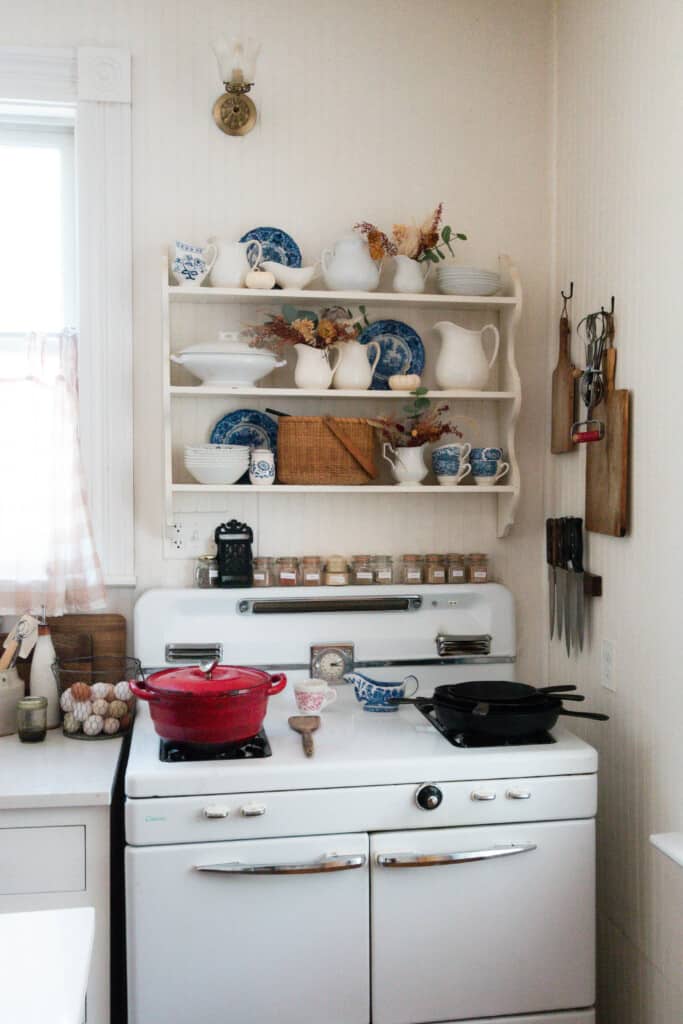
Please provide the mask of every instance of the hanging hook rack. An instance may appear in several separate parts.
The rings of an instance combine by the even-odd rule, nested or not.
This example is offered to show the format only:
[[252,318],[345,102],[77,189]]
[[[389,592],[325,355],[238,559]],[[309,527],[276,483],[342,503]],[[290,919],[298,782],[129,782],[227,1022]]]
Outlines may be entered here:
[[567,302],[573,297],[574,289],[574,282],[571,280],[569,293],[567,296],[564,291],[565,290],[561,290],[561,296],[563,300],[563,305],[561,315],[563,317],[567,315]]

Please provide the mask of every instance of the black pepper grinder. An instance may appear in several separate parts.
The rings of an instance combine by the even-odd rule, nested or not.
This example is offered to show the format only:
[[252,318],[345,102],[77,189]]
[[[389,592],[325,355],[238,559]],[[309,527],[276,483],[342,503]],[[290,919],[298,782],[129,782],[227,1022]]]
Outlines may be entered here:
[[218,586],[226,588],[251,587],[253,582],[253,559],[252,550],[253,532],[247,524],[234,520],[221,524],[216,528],[214,537],[217,548],[218,570]]

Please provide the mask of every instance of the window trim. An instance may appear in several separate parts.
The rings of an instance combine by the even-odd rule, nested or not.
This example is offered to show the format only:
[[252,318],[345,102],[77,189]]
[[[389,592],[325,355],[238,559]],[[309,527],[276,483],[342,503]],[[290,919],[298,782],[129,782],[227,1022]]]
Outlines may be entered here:
[[1,47],[0,52],[0,98],[76,104],[76,150],[78,230],[78,265],[80,420],[82,453],[89,490],[89,505],[97,547],[107,586],[135,586],[133,458],[131,118],[130,53],[121,49],[85,47],[76,49]]

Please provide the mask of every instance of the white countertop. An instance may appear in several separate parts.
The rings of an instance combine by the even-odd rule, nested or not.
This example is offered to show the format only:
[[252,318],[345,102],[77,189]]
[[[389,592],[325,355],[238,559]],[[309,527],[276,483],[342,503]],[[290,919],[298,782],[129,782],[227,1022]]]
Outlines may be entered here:
[[17,1024],[77,1024],[81,1021],[92,952],[96,911],[90,907],[84,908],[0,914],[0,960],[3,966],[0,990],[0,1020]]
[[109,805],[123,740],[118,738],[96,741],[73,740],[68,738],[58,729],[49,730],[45,741],[38,743],[22,743],[16,734],[0,738],[0,810],[27,808]]

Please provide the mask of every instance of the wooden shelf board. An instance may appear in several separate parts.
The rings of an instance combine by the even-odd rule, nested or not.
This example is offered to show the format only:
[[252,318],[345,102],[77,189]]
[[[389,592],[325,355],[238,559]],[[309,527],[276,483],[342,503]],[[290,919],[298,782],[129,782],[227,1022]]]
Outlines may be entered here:
[[455,308],[467,310],[482,310],[502,308],[516,305],[518,301],[515,296],[466,296],[423,293],[367,292],[351,291],[347,292],[307,289],[258,290],[245,288],[187,287],[167,285],[168,297],[171,302],[216,302],[236,300],[240,302],[262,304],[296,302],[324,303],[332,306],[342,304],[388,304],[408,306],[422,306],[430,308]]
[[[392,399],[411,400],[410,392],[375,390],[305,390],[296,388],[260,387],[238,388],[226,388],[200,385],[196,386],[176,386],[169,387],[172,396],[195,397],[212,396],[284,398]],[[467,400],[510,400],[516,397],[515,393],[510,391],[491,391],[456,389],[449,390],[429,390],[428,397],[435,399],[449,398]]]
[[336,485],[284,485],[278,484],[262,487],[255,487],[249,484],[213,485],[191,484],[172,484],[173,493],[209,493],[213,492],[251,494],[256,495],[304,493],[374,494],[381,493],[404,494],[439,494],[443,495],[462,494],[510,494],[516,491],[515,486],[498,485],[490,487],[471,485],[446,486],[434,485],[360,485],[356,486]]

